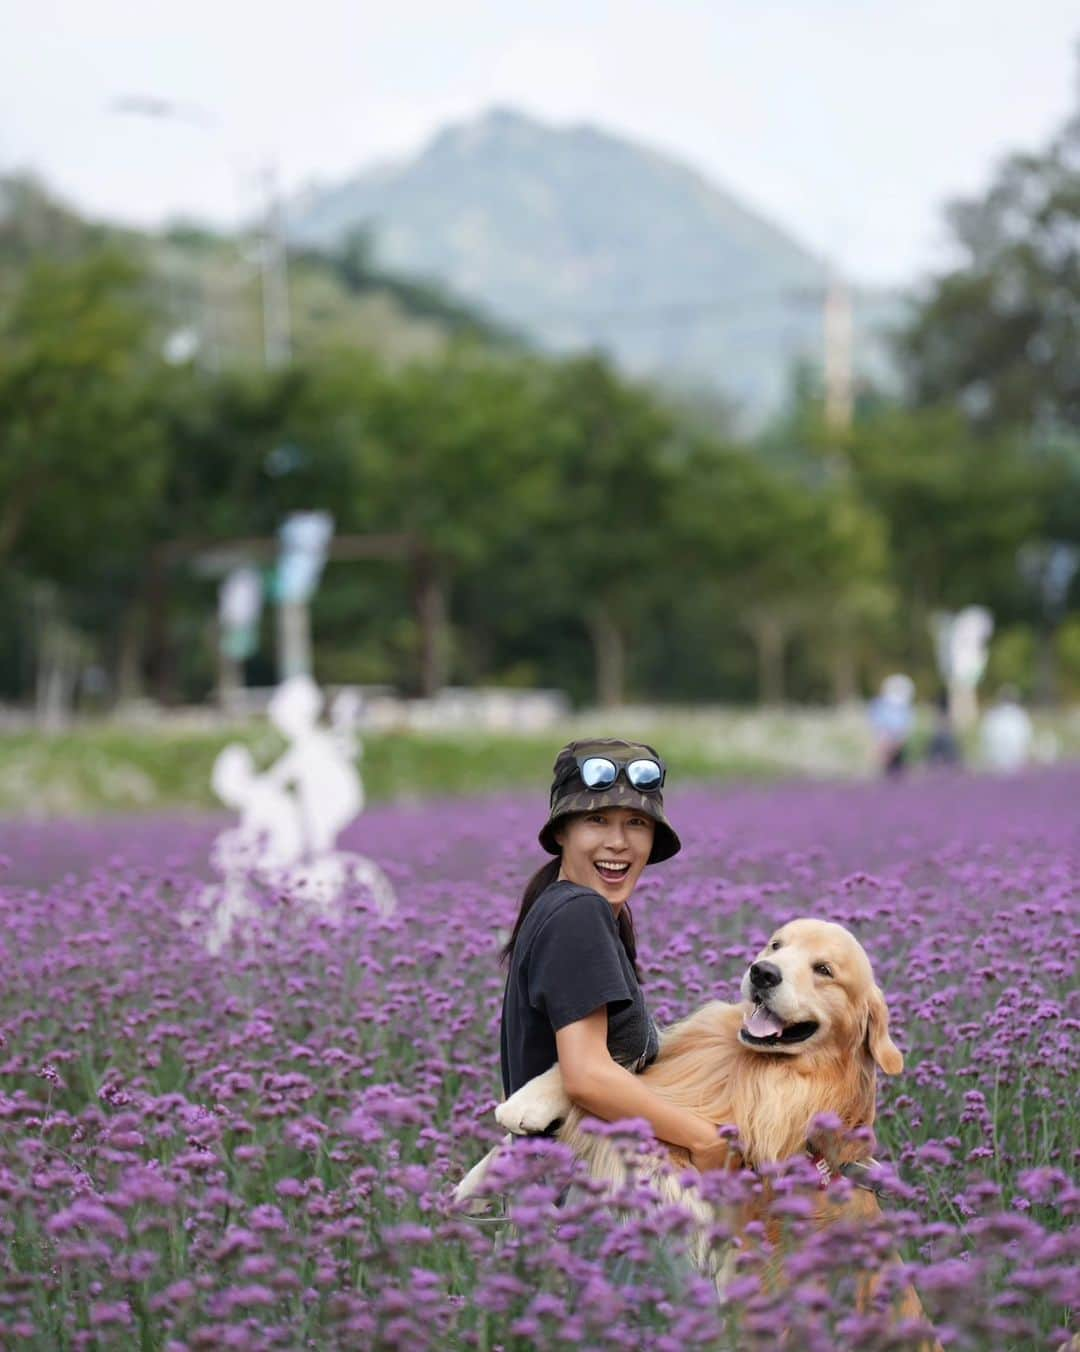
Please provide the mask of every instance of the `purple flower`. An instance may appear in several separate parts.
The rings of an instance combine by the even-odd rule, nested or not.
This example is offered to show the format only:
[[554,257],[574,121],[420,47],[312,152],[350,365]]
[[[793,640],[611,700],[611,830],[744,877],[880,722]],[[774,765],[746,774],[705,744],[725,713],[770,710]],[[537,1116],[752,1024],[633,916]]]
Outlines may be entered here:
[[[1014,782],[913,780],[905,785],[779,785],[755,791],[686,789],[670,803],[688,848],[643,880],[635,910],[647,998],[663,1020],[678,1020],[706,999],[734,1000],[741,971],[779,921],[818,913],[853,927],[870,954],[907,1067],[879,1084],[875,1153],[893,1186],[877,1219],[816,1229],[810,1212],[821,1202],[808,1160],[682,1180],[716,1209],[706,1234],[735,1275],[720,1306],[710,1278],[691,1276],[675,1258],[695,1237],[686,1215],[634,1179],[607,1196],[557,1140],[518,1140],[490,1170],[486,1214],[467,1218],[448,1207],[450,1184],[502,1137],[493,1120],[502,980],[495,933],[511,924],[533,846],[535,799],[503,794],[483,801],[369,808],[341,846],[381,861],[400,892],[398,912],[381,918],[358,889],[331,920],[302,913],[287,890],[258,896],[259,932],[212,961],[176,916],[202,894],[213,823],[158,818],[0,827],[12,864],[0,896],[0,955],[8,955],[0,1001],[0,1246],[19,1260],[0,1273],[0,1303],[11,1338],[64,1340],[74,1351],[131,1339],[135,1322],[167,1352],[296,1346],[577,1347],[597,1352],[731,1345],[763,1352],[796,1326],[805,1351],[913,1346],[920,1335],[890,1310],[904,1282],[914,1281],[946,1347],[1053,1346],[1076,1305],[1078,1157],[1070,1154],[1080,1001],[1071,983],[1080,857],[1074,819],[1080,772],[1068,767]],[[593,1128],[620,1151],[653,1149],[647,1125],[617,1122]],[[884,1272],[877,1301],[854,1308],[855,1273]],[[769,1195],[780,1226],[743,1222]],[[811,1130],[840,1135],[840,1120],[824,1117]],[[830,1199],[860,1196],[839,1180]]]
[[92,1327],[97,1328],[116,1326],[123,1327],[129,1327],[133,1324],[132,1314],[129,1304],[125,1301],[103,1301],[92,1303],[90,1309],[90,1322]]
[[77,1229],[102,1237],[119,1239],[126,1236],[126,1227],[122,1219],[114,1214],[108,1207],[90,1197],[78,1199],[69,1207],[54,1214],[47,1223],[46,1229],[51,1236],[60,1236]]

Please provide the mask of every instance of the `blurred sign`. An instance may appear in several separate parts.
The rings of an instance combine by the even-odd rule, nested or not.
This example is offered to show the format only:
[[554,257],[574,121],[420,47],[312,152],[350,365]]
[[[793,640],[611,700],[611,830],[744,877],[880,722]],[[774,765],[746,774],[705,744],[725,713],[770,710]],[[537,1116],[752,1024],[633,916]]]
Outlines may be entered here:
[[219,617],[221,650],[236,662],[245,660],[257,652],[259,627],[263,597],[262,577],[257,569],[249,565],[234,568],[224,579],[219,592]]
[[332,515],[325,512],[303,512],[292,514],[284,521],[279,531],[281,551],[275,577],[275,595],[277,600],[286,605],[307,603],[315,592],[324,566],[334,526]]
[[939,671],[948,690],[950,715],[960,729],[971,727],[977,715],[976,689],[986,667],[989,653],[988,646],[994,627],[993,615],[983,606],[969,606],[956,613],[940,612],[934,615],[931,622]]
[[947,686],[957,685],[972,689],[978,685],[987,664],[989,640],[994,628],[993,618],[989,610],[980,606],[970,606],[956,613],[940,612],[933,617],[933,625],[937,660],[940,673]]

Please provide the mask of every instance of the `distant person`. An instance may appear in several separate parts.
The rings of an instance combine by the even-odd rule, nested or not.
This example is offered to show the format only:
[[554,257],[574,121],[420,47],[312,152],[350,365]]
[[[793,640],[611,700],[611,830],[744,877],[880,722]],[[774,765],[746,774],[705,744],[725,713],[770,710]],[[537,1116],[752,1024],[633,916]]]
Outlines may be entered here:
[[879,769],[887,776],[896,776],[902,773],[907,761],[907,749],[914,723],[913,703],[915,691],[914,682],[905,674],[897,673],[886,677],[882,684],[880,694],[870,704],[869,717],[876,741]]
[[940,689],[935,702],[935,716],[934,727],[927,750],[927,763],[933,766],[948,767],[959,765],[962,760],[961,748],[953,727],[949,706],[948,690]]
[[999,691],[994,705],[983,717],[980,729],[980,744],[981,758],[988,768],[1001,773],[1011,773],[1021,770],[1029,763],[1033,740],[1033,726],[1030,716],[1019,700],[1019,693],[1013,686],[1005,686]]

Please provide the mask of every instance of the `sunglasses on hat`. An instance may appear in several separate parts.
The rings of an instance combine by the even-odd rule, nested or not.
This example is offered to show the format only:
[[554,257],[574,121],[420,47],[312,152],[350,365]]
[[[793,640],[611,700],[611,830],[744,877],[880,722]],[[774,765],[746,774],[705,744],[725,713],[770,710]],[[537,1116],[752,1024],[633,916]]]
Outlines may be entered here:
[[629,784],[639,792],[647,793],[659,790],[664,782],[666,769],[662,762],[651,758],[636,758],[626,761],[603,756],[574,756],[574,769],[568,769],[553,788],[553,800],[558,790],[573,776],[575,769],[586,788],[594,790],[607,788],[615,783],[621,771]]

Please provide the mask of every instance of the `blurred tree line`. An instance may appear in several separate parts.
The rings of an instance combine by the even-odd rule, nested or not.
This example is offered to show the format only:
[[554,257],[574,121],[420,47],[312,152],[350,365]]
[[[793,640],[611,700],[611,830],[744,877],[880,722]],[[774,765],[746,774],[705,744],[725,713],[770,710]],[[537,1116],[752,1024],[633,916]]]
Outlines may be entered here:
[[[1080,115],[1041,153],[1008,160],[984,197],[951,210],[957,265],[926,288],[896,346],[907,386],[902,400],[862,390],[850,429],[828,429],[812,381],[797,381],[789,409],[752,440],[617,373],[601,355],[547,358],[423,284],[379,277],[360,239],[333,258],[297,258],[324,298],[389,294],[399,309],[438,326],[438,340],[392,346],[350,340],[347,308],[336,302],[331,334],[298,346],[293,362],[276,372],[200,350],[168,361],[169,302],[153,240],[81,223],[24,179],[0,188],[0,695],[27,701],[46,679],[68,680],[86,701],[151,693],[167,700],[204,699],[214,686],[216,584],[196,563],[212,544],[272,535],[289,510],[330,509],[339,534],[402,533],[418,544],[410,558],[330,563],[312,611],[320,680],[385,684],[413,692],[445,682],[561,686],[579,701],[849,699],[901,665],[933,693],[930,615],[974,602],[989,606],[998,620],[991,679],[1017,681],[1027,694],[1080,696],[1080,587],[1054,600],[1022,562],[1080,542]],[[252,684],[274,680],[269,615],[260,654],[248,664]]]

